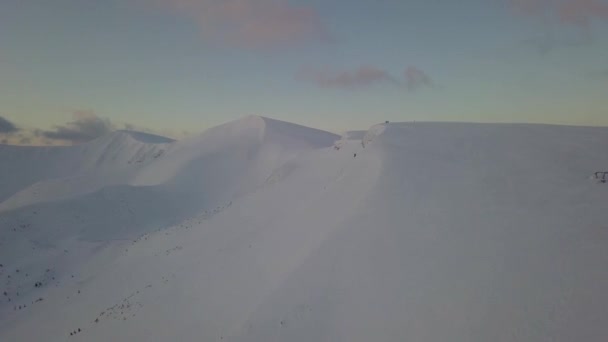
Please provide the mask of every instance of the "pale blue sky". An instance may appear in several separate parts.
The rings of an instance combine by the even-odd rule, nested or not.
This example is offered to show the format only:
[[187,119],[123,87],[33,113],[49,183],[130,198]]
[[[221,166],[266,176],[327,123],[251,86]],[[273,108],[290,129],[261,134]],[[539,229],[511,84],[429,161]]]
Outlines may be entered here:
[[[257,114],[336,131],[365,128],[378,121],[437,121],[537,122],[594,125],[608,125],[608,21],[604,15],[584,14],[590,25],[574,25],[561,19],[554,8],[538,15],[521,13],[509,0],[448,0],[438,1],[416,0],[337,0],[333,1],[233,0],[237,3],[253,3],[263,11],[272,13],[277,8],[286,19],[269,28],[293,29],[293,15],[302,8],[314,14],[314,21],[332,39],[303,39],[275,42],[271,35],[263,46],[245,43],[237,39],[262,39],[210,32],[225,29],[221,21],[235,18],[211,13],[219,19],[211,23],[205,15],[205,4],[214,0],[0,0],[0,115],[22,127],[47,129],[71,120],[74,111],[88,110],[117,124],[130,123],[158,131],[196,131],[249,114]],[[351,87],[321,86],[318,80],[355,72],[362,66],[373,66],[404,84],[403,71],[410,66],[422,71],[432,80],[432,84],[421,84],[416,90],[379,80]],[[325,71],[303,81],[296,75],[304,68]],[[269,18],[257,18],[254,10],[242,14],[244,20],[258,25]]]

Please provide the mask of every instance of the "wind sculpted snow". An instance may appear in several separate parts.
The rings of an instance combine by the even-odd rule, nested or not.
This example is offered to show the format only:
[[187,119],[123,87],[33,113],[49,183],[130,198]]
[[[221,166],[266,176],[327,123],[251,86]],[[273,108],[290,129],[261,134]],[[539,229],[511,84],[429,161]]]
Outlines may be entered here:
[[608,333],[608,267],[608,209],[608,189],[591,176],[608,165],[608,158],[603,147],[608,138],[607,128],[441,123],[396,123],[377,125],[364,134],[339,136],[265,118],[250,117],[212,129],[189,140],[162,145],[163,155],[134,165],[105,185],[102,181],[86,194],[71,189],[75,177],[94,179],[115,167],[89,175],[87,170],[55,179],[56,187],[46,186],[45,201],[28,201],[27,196],[0,213],[0,275],[5,295],[0,306],[0,341],[105,341],[405,341],[604,341]]

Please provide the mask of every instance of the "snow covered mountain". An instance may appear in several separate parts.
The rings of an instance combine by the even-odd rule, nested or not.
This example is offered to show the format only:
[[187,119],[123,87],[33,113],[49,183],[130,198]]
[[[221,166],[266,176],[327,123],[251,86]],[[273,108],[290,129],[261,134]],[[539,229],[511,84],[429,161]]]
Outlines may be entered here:
[[608,210],[608,187],[593,178],[594,172],[608,169],[608,128],[518,125],[437,123],[393,123],[377,125],[366,132],[349,132],[342,136],[261,117],[249,117],[208,130],[199,136],[177,142],[132,132],[119,132],[81,146],[65,148],[32,148],[0,147],[0,309],[0,341],[374,341],[605,341],[608,335]]
[[[0,145],[0,159],[4,163],[0,171],[0,201],[5,201],[15,194],[41,182],[62,179],[90,174],[94,176],[92,182],[99,178],[120,177],[130,173],[160,156],[172,141],[166,138],[143,133],[127,131],[119,131],[82,145],[66,147],[29,147]],[[35,195],[31,192],[29,200],[35,200]]]

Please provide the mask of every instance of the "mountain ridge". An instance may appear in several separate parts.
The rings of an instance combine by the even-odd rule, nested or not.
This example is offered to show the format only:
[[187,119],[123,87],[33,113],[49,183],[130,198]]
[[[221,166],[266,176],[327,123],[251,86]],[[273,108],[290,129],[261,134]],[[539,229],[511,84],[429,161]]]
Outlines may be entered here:
[[[603,341],[608,332],[605,289],[608,285],[608,235],[601,223],[608,221],[606,186],[592,176],[608,164],[603,146],[608,139],[608,128],[520,125],[430,123],[380,123],[352,139],[344,138],[327,146],[336,136],[298,129],[257,118],[250,118],[205,134],[168,145],[164,154],[153,161],[124,166],[134,173],[117,184],[103,185],[95,191],[0,212],[0,289],[8,293],[0,306],[0,340],[47,340],[128,341],[134,338],[148,341],[191,340],[242,342],[294,341],[464,341]],[[81,189],[78,178],[57,179],[57,189]],[[101,168],[84,183],[115,177],[110,168]]]

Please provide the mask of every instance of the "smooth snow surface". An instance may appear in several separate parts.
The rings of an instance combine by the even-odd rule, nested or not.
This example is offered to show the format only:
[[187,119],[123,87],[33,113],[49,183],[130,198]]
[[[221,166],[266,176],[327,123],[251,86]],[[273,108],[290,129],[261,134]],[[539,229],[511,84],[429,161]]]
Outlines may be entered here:
[[81,146],[65,148],[20,148],[0,145],[0,292],[0,341],[228,341],[232,342],[311,341],[604,341],[608,340],[608,186],[593,179],[594,171],[608,171],[608,128],[442,123],[395,123],[376,125],[367,132],[341,136],[265,118],[249,117],[211,129],[197,137],[175,142],[124,131]]

